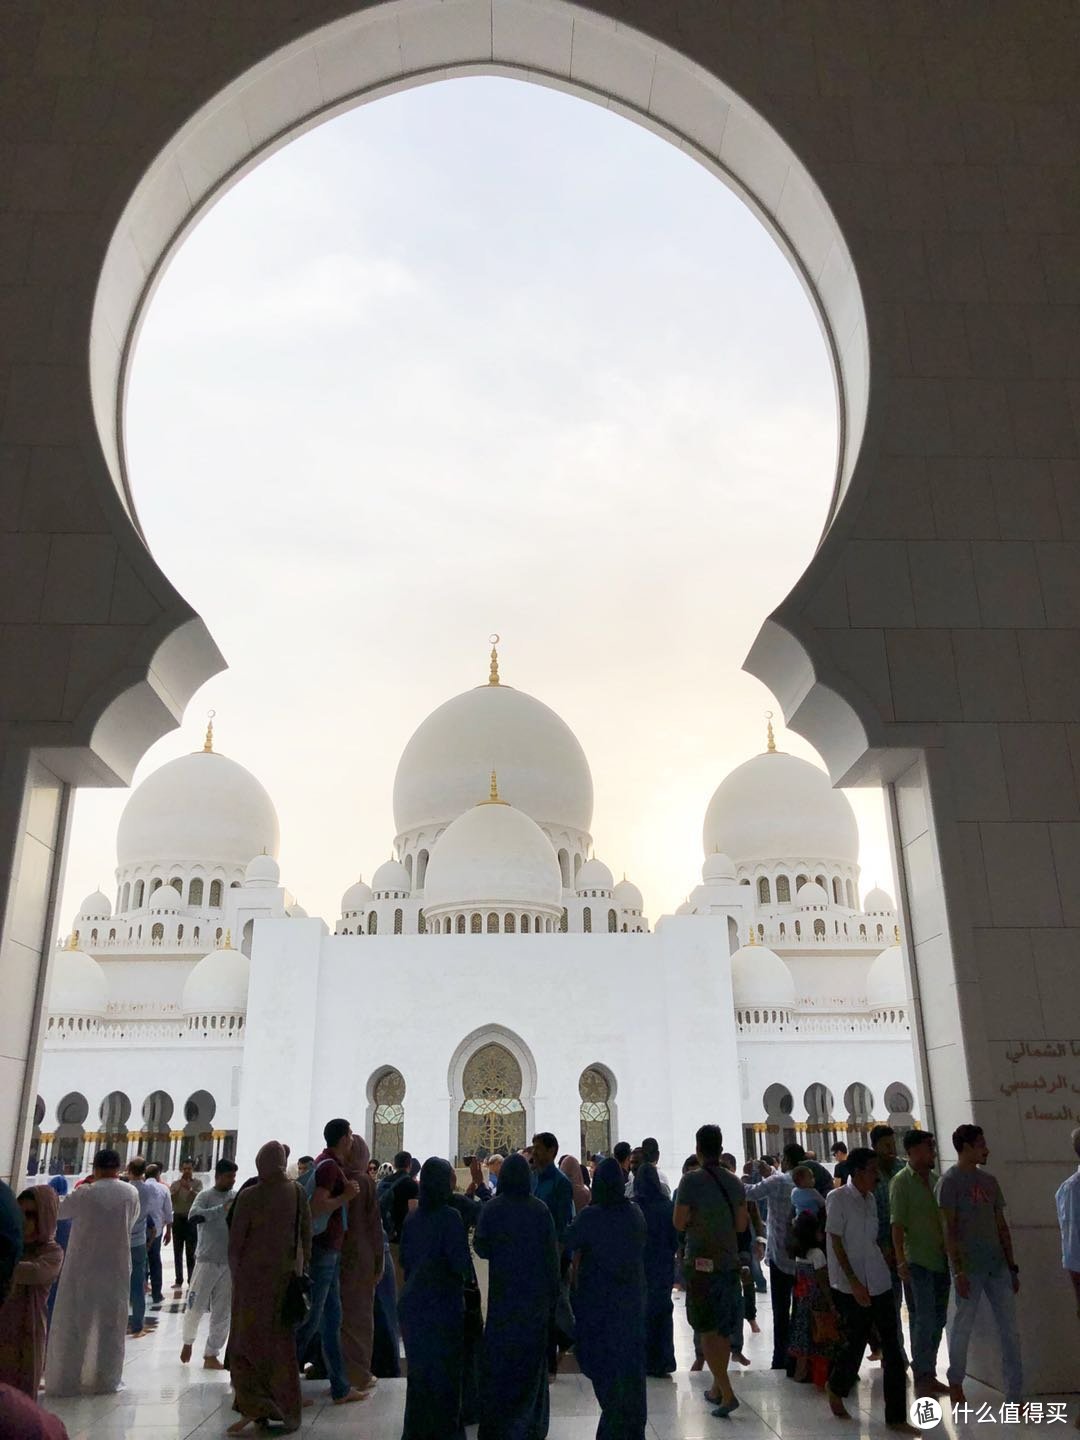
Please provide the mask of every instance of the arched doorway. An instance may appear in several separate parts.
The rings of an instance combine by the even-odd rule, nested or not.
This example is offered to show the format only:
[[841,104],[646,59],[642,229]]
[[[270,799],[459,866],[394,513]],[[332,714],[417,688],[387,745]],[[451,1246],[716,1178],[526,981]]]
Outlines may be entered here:
[[834,1101],[831,1091],[822,1082],[815,1082],[808,1087],[803,1099],[807,1110],[804,1147],[808,1154],[821,1161],[828,1160],[830,1148],[836,1137],[836,1129],[833,1115]]
[[461,1164],[468,1154],[483,1158],[495,1152],[510,1153],[526,1145],[526,1116],[522,1096],[522,1074],[520,1065],[507,1048],[496,1042],[489,1042],[474,1053],[465,1065],[463,1076],[464,1099],[458,1115],[457,1163]]
[[127,1159],[129,1126],[131,1112],[131,1101],[124,1092],[114,1091],[108,1094],[102,1102],[99,1113],[101,1129],[101,1148],[115,1149],[119,1154],[123,1163]]
[[142,1126],[139,1136],[139,1151],[148,1162],[155,1162],[165,1168],[169,1166],[171,1137],[169,1127],[174,1108],[172,1099],[166,1092],[158,1090],[147,1096],[142,1105]]
[[587,1068],[579,1078],[580,1114],[580,1158],[583,1164],[592,1154],[610,1155],[612,1147],[612,1111],[613,1087],[607,1071],[595,1065]]
[[404,1103],[406,1088],[404,1077],[397,1069],[388,1068],[379,1075],[371,1089],[372,1118],[371,1129],[371,1156],[380,1163],[391,1162],[396,1154],[404,1149]]
[[215,1134],[212,1127],[213,1118],[216,1112],[216,1101],[210,1093],[203,1089],[193,1093],[184,1104],[184,1126],[180,1154],[183,1159],[192,1161],[195,1172],[210,1172],[219,1157],[215,1153]]
[[789,1088],[781,1082],[775,1082],[763,1093],[762,1102],[766,1118],[763,1125],[755,1126],[755,1153],[775,1156],[788,1144],[795,1142],[797,1134],[793,1118],[794,1098]]
[[874,1123],[874,1097],[869,1087],[861,1082],[855,1082],[847,1087],[844,1096],[844,1103],[847,1113],[846,1132],[846,1142],[849,1147],[869,1145],[869,1132]]
[[50,1169],[52,1173],[68,1175],[79,1173],[83,1169],[85,1140],[84,1123],[90,1109],[85,1097],[77,1092],[71,1092],[62,1099],[57,1108],[57,1127],[52,1148],[52,1158]]

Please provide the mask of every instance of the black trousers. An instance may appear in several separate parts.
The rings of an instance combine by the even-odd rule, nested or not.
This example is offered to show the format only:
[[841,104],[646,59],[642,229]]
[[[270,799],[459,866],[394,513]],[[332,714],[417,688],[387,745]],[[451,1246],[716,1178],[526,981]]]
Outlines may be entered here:
[[906,1362],[900,1339],[894,1296],[891,1288],[872,1297],[870,1307],[860,1306],[854,1297],[834,1289],[831,1294],[839,1314],[841,1338],[829,1375],[829,1389],[838,1396],[845,1398],[856,1382],[872,1326],[876,1328],[881,1345],[886,1425],[907,1421]]
[[186,1254],[188,1281],[194,1268],[197,1237],[197,1227],[192,1224],[186,1216],[175,1216],[173,1224],[173,1233],[172,1237],[176,1286],[182,1285],[184,1280],[184,1260]]
[[788,1274],[775,1265],[769,1264],[769,1283],[773,1320],[773,1347],[772,1368],[787,1369],[789,1365],[788,1350],[794,1280],[794,1274]]
[[163,1233],[158,1231],[148,1246],[147,1255],[147,1265],[150,1282],[152,1299],[156,1303],[161,1303],[163,1299],[162,1288],[162,1266],[161,1253]]

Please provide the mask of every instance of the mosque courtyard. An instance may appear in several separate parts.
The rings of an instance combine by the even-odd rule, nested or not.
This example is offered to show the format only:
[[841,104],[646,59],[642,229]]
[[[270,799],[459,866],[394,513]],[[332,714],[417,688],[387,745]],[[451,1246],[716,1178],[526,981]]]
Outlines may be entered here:
[[[728,1421],[714,1419],[704,1398],[708,1374],[688,1372],[694,1351],[680,1293],[675,1295],[675,1343],[679,1369],[671,1381],[648,1380],[648,1440],[702,1440],[727,1435],[734,1440],[811,1440],[837,1435],[850,1439],[891,1434],[884,1424],[880,1366],[864,1361],[861,1382],[849,1398],[850,1423],[832,1418],[822,1395],[808,1385],[797,1385],[771,1369],[771,1318],[767,1294],[759,1310],[760,1335],[745,1335],[750,1368],[734,1367],[740,1410]],[[187,1368],[179,1362],[181,1316],[169,1303],[150,1310],[160,1318],[157,1334],[128,1343],[124,1391],[114,1395],[45,1403],[65,1421],[71,1440],[191,1440],[222,1435],[234,1419],[228,1374],[204,1371],[197,1357]],[[304,1414],[303,1433],[367,1440],[396,1440],[401,1431],[406,1381],[381,1380],[371,1398],[360,1404],[336,1408],[326,1396],[327,1382],[306,1382],[303,1389],[315,1402]],[[990,1422],[1003,1437],[1041,1435],[1052,1413],[1064,1414],[1070,1431],[1077,1412],[1077,1398],[1058,1403],[1044,1397],[1026,1419],[1003,1423],[1001,1394],[970,1379],[965,1387],[972,1415],[959,1425],[948,1418],[934,1428],[935,1436],[986,1434]],[[581,1374],[563,1372],[552,1385],[550,1440],[593,1440],[600,1414],[589,1383]],[[476,1427],[468,1428],[467,1437],[474,1440]]]

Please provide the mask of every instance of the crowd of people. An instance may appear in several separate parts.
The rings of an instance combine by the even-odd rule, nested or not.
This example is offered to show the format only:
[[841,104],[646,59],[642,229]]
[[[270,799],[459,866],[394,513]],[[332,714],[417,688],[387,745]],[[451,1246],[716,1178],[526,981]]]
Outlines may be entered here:
[[[288,1147],[271,1140],[258,1151],[255,1174],[236,1189],[237,1165],[223,1158],[205,1189],[187,1162],[168,1188],[157,1167],[104,1148],[70,1194],[63,1176],[14,1195],[0,1183],[0,1434],[57,1440],[65,1429],[36,1404],[42,1386],[47,1397],[109,1393],[121,1386],[126,1345],[153,1330],[146,1301],[163,1299],[161,1248],[173,1244],[176,1295],[188,1281],[179,1361],[188,1364],[207,1315],[202,1366],[231,1372],[237,1435],[253,1424],[295,1431],[307,1404],[301,1380],[326,1380],[334,1405],[359,1404],[407,1361],[403,1440],[464,1440],[464,1426],[478,1423],[480,1440],[542,1440],[549,1430],[549,1387],[567,1351],[592,1384],[601,1413],[597,1440],[644,1440],[648,1379],[675,1372],[673,1291],[682,1290],[696,1346],[693,1369],[710,1371],[705,1397],[718,1421],[739,1409],[730,1367],[744,1364],[743,1327],[756,1331],[757,1295],[769,1289],[773,1320],[772,1367],[819,1389],[840,1420],[867,1352],[882,1365],[885,1424],[908,1433],[908,1370],[917,1396],[963,1403],[969,1341],[984,1296],[997,1328],[1007,1403],[1022,1404],[1022,1368],[1014,1299],[1021,1285],[999,1183],[986,1168],[989,1151],[981,1128],[962,1124],[951,1137],[957,1161],[938,1175],[936,1137],[916,1128],[902,1135],[903,1161],[892,1128],[876,1126],[866,1147],[835,1146],[832,1172],[796,1144],[738,1166],[715,1124],[702,1125],[673,1191],[653,1137],[580,1162],[543,1131],[518,1153],[466,1157],[467,1184],[442,1157],[419,1163],[406,1151],[379,1165],[345,1118],[326,1123],[323,1150],[289,1168]],[[1056,1193],[1064,1262],[1080,1304],[1080,1169]],[[483,1306],[473,1255],[487,1261],[487,1302]],[[936,1370],[952,1296],[945,1377]],[[901,1325],[902,1303],[908,1314],[910,1358]],[[1080,1160],[1080,1128],[1071,1141]]]

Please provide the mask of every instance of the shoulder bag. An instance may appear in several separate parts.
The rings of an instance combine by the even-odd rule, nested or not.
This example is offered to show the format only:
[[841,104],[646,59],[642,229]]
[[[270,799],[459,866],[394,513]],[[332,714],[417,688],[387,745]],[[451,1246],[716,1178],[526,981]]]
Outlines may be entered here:
[[300,1189],[297,1185],[295,1222],[294,1226],[294,1268],[288,1280],[282,1304],[282,1321],[288,1328],[296,1328],[309,1316],[311,1305],[311,1282],[309,1276],[304,1272],[299,1242],[299,1211]]

